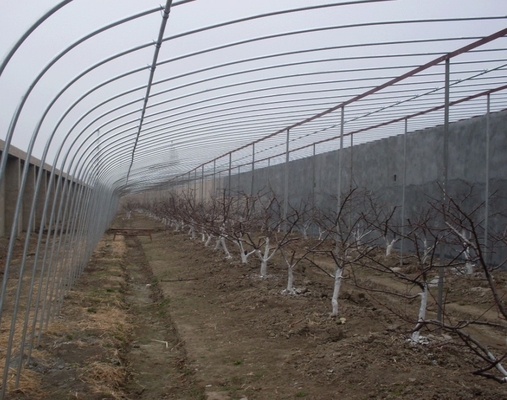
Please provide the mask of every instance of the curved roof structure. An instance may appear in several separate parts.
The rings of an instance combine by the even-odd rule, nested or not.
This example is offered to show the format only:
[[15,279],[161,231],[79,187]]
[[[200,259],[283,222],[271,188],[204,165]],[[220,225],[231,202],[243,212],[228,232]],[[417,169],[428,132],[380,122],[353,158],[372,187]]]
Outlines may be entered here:
[[[245,165],[262,167],[425,128],[505,109],[507,102],[507,17],[504,0],[459,1],[449,0],[254,0],[166,0],[163,5],[151,0],[33,0],[29,7],[17,0],[1,0],[0,13],[0,237],[11,236],[0,258],[3,274],[0,292],[0,323],[10,322],[5,357],[0,397],[4,398],[13,367],[17,362],[16,383],[17,387],[26,350],[29,358],[34,340],[59,308],[67,291],[84,269],[94,249],[117,212],[120,196],[176,186],[227,171],[230,177]],[[26,231],[23,245],[16,237]],[[15,328],[23,325],[21,337]]]
[[276,163],[284,160],[286,131],[290,130],[290,158],[294,159],[337,148],[343,115],[343,134],[353,135],[356,144],[400,133],[400,125],[408,117],[410,131],[444,123],[442,111],[445,101],[445,63],[449,59],[451,121],[485,113],[486,102],[480,98],[491,92],[491,111],[506,108],[507,18],[502,0],[476,2],[430,1],[340,0],[258,1],[254,2],[190,0],[159,2],[79,0],[42,2],[28,12],[12,0],[1,6],[2,30],[0,80],[0,138],[90,185],[102,184],[120,195],[178,183],[194,170],[206,174],[250,163]]

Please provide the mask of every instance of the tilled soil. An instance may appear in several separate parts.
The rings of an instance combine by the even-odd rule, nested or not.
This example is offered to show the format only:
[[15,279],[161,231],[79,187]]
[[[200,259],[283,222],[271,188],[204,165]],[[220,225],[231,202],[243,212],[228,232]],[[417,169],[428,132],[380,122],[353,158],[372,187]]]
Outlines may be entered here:
[[[44,336],[31,370],[41,375],[41,394],[17,393],[18,398],[91,399],[206,399],[210,400],[357,399],[507,399],[507,386],[470,374],[482,365],[455,337],[426,331],[427,345],[415,345],[407,341],[412,324],[400,317],[404,315],[417,315],[418,302],[398,299],[358,289],[347,279],[343,285],[338,318],[329,316],[332,280],[321,271],[304,265],[295,272],[299,295],[281,294],[286,284],[286,270],[276,257],[269,265],[267,278],[259,278],[260,261],[251,258],[248,264],[231,261],[183,233],[168,230],[138,213],[128,222],[117,220],[118,226],[153,228],[152,237],[117,237],[113,242],[111,233],[105,235],[84,275],[66,298],[59,316]],[[448,293],[448,306],[465,314],[484,313],[487,296],[477,288],[461,286],[455,281]],[[497,355],[506,350],[504,335],[485,327],[480,336]],[[389,285],[380,278],[371,277],[374,285]],[[429,303],[429,313],[434,312],[434,304]]]
[[[281,294],[286,284],[286,270],[280,260],[269,265],[268,278],[259,278],[260,261],[252,258],[247,265],[229,260],[182,233],[159,231],[153,235],[153,240],[140,238],[153,271],[168,302],[167,309],[186,344],[190,365],[195,371],[198,382],[205,387],[209,398],[232,399],[393,399],[507,399],[507,387],[471,374],[480,364],[456,338],[434,332],[423,332],[428,338],[427,345],[414,345],[407,341],[412,326],[398,316],[406,314],[417,315],[418,302],[395,299],[359,290],[346,280],[342,289],[339,318],[329,316],[332,280],[320,271],[308,267],[296,271],[296,285],[300,290],[299,296]],[[496,334],[488,337],[488,345],[500,353],[506,349],[503,337]]]
[[126,299],[133,325],[129,347],[126,357],[129,365],[130,378],[124,387],[127,397],[135,399],[172,399],[187,400],[203,398],[203,390],[194,383],[193,372],[186,367],[186,351],[176,330],[165,308],[167,304],[158,287],[153,285],[155,281],[141,245],[136,237],[126,238],[127,252],[126,271],[128,279],[128,287]]
[[164,299],[156,285],[152,285],[153,277],[141,245],[136,237],[112,240],[113,235],[106,235],[98,247],[84,274],[66,297],[61,311],[43,335],[37,351],[38,357],[33,357],[28,370],[35,380],[40,380],[39,386],[12,392],[9,398],[30,399],[172,399],[191,400],[204,399],[204,390],[195,384],[193,372],[186,367],[186,352],[169,316],[164,309]]

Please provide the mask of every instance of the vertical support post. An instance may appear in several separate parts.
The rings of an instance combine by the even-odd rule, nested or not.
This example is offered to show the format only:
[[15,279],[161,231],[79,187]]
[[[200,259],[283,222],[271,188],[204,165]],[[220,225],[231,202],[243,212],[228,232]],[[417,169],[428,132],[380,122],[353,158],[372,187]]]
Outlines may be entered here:
[[341,113],[340,136],[340,146],[338,154],[338,171],[337,194],[337,212],[339,212],[341,205],[342,183],[342,170],[343,146],[344,124],[344,108],[342,105],[341,109]]
[[351,192],[353,187],[353,144],[353,134],[351,134],[350,137],[350,169],[349,192]]
[[196,202],[197,198],[197,167],[194,171],[194,180],[193,187],[194,187],[193,191],[193,195],[194,203]]
[[[23,217],[22,208],[18,212],[20,213],[19,218],[15,218],[17,200],[20,190],[22,176],[21,176],[23,167],[22,160],[13,156],[7,155],[7,160],[5,172],[5,194],[4,198],[5,210],[5,234],[11,235],[13,233],[17,235],[21,234]],[[16,222],[16,229],[12,230],[12,225]],[[15,239],[11,237],[11,241]]]
[[[444,188],[443,198],[444,204],[447,200],[448,192],[448,183],[449,141],[449,109],[450,87],[450,60],[448,57],[445,62],[445,97],[444,120],[443,170],[444,168],[443,183],[443,190]],[[443,300],[444,278],[445,272],[443,267],[439,267],[439,274],[437,300],[438,305],[437,312],[437,321],[443,324]],[[445,258],[445,246],[441,246],[441,258]],[[444,214],[444,223],[446,218]]]
[[[25,186],[25,193],[23,199],[23,209],[22,214],[24,217],[22,222],[22,226],[23,230],[28,232],[28,227],[31,225],[32,232],[35,228],[35,221],[29,221],[28,217],[31,213],[31,208],[32,202],[35,196],[36,174],[36,166],[32,164],[28,161],[24,161],[29,163],[28,169],[28,173]],[[33,218],[35,218],[35,214],[33,214]]]
[[255,143],[253,143],[252,146],[252,156],[251,175],[251,181],[250,196],[253,196],[254,194],[254,182],[255,164]]
[[228,195],[231,196],[231,182],[232,164],[232,153],[233,152],[229,153],[229,162],[228,179]]
[[241,190],[241,165],[238,165],[238,171],[237,188],[237,189],[238,194]]
[[403,265],[404,241],[405,227],[405,218],[406,196],[406,182],[407,160],[406,156],[407,144],[408,122],[408,118],[405,118],[405,124],[403,140],[403,153],[402,188],[401,214],[401,230],[400,253],[400,267],[404,266]]
[[214,160],[213,163],[213,174],[212,189],[212,193],[213,199],[216,195],[216,160]]
[[[353,189],[353,134],[351,134],[350,137],[350,166],[349,187],[349,193],[351,193]],[[352,229],[352,218],[353,202],[353,198],[349,197],[350,201],[349,202],[349,219],[348,217],[349,225],[349,229]]]
[[267,176],[268,186],[271,190],[271,168],[270,170],[271,164],[271,158],[269,157],[267,161],[268,162],[267,169]]
[[191,177],[190,173],[191,174],[189,170],[188,174],[187,187],[188,194],[190,195],[190,185]]
[[311,206],[313,209],[316,205],[316,198],[315,200],[316,194],[316,189],[315,191],[316,185],[316,144],[314,143],[312,147],[313,147],[312,166],[312,179],[311,202]]
[[290,135],[290,131],[291,130],[287,129],[286,142],[286,149],[285,172],[284,195],[283,218],[283,223],[284,233],[287,229],[287,222],[286,222],[288,211],[288,207],[289,185],[289,147]]
[[489,194],[490,190],[489,186],[490,174],[490,94],[488,94],[487,97],[486,128],[486,140],[485,147],[486,145],[485,164],[485,199],[484,232],[483,246],[486,253],[485,258],[486,262],[490,262],[489,254],[491,254],[488,248],[489,222]]
[[201,170],[201,185],[200,196],[201,202],[204,202],[204,165],[202,165]]

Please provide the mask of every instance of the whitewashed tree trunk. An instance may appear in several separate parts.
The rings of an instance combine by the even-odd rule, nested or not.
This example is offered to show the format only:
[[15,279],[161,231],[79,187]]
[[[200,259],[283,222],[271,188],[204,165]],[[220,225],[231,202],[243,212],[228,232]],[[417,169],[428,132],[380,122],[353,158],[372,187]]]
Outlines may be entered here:
[[501,363],[499,362],[498,361],[491,352],[487,351],[488,358],[493,362],[496,363],[495,366],[498,371],[504,376],[503,378],[503,382],[507,382],[507,372]]
[[233,242],[238,246],[242,263],[246,264],[248,260],[248,257],[245,252],[244,246],[242,241],[238,239]]
[[205,247],[208,247],[210,243],[214,236],[213,235],[208,233],[207,235],[207,239],[205,243]]
[[190,235],[192,240],[195,240],[196,239],[196,235],[194,226],[192,225],[190,225],[188,233],[188,235]]
[[[227,248],[225,238],[221,235],[219,235],[216,239],[215,245],[214,247],[214,251],[218,251],[221,248],[225,255],[227,259],[232,259],[232,257],[230,253]],[[210,235],[210,241],[212,236],[213,238],[213,235]]]
[[239,239],[234,241],[234,243],[238,246],[241,258],[242,263],[246,264],[248,261],[249,256],[255,253],[257,250],[255,249],[249,252],[246,251],[244,247],[244,244],[242,240]]
[[261,266],[260,275],[261,277],[265,277],[267,274],[267,260],[263,258],[261,258]]
[[474,265],[471,260],[472,260],[470,252],[470,244],[469,246],[470,238],[468,234],[467,236],[467,232],[463,229],[461,235],[464,240],[463,244],[465,247],[464,253],[466,262],[465,263],[465,268],[466,274],[470,275],[473,274],[474,270]]
[[424,287],[423,291],[419,295],[421,296],[421,300],[419,312],[418,317],[418,322],[415,328],[415,330],[412,334],[411,338],[412,342],[416,343],[420,342],[421,335],[420,334],[420,330],[425,319],[427,306],[428,292],[428,287],[427,283],[424,283]]
[[343,272],[343,268],[338,265],[337,264],[335,268],[334,287],[333,294],[331,304],[332,302],[332,311],[331,316],[337,316],[338,314],[338,298],[341,286],[342,276]]
[[179,221],[181,222],[175,221],[175,228],[174,232],[178,232],[182,230],[183,230],[184,226],[184,221]]
[[468,260],[465,264],[466,274],[471,275],[474,273],[474,267],[475,265],[469,261]]
[[306,222],[308,223],[304,223],[301,227],[301,232],[305,240],[308,239],[308,231],[311,225],[311,222]]
[[319,225],[319,235],[318,239],[319,241],[323,239],[323,237],[326,232],[326,230],[321,228]]
[[290,263],[286,263],[288,264],[288,277],[287,282],[286,293],[293,294],[294,294],[293,281],[294,283],[294,276],[293,271],[294,265],[290,265]]
[[384,238],[386,245],[386,256],[390,256],[392,252],[394,245],[399,239],[393,239],[390,243],[387,238],[388,237],[384,237]]
[[223,250],[225,254],[227,259],[232,259],[232,257],[226,245],[225,239],[222,235],[220,238],[220,243]]
[[271,249],[269,245],[269,238],[265,238],[265,243],[264,252],[263,254],[260,250],[256,250],[255,252],[258,256],[261,261],[261,266],[260,275],[261,277],[265,277],[267,273],[267,265],[268,261],[272,258],[276,251],[276,247],[270,254]]

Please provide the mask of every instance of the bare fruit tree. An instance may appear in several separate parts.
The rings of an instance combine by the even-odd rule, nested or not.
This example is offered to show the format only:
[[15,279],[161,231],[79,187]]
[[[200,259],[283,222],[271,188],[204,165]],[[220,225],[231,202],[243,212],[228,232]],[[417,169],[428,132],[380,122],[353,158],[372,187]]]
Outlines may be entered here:
[[[450,198],[440,208],[450,235],[449,244],[458,250],[465,264],[473,263],[479,271],[476,275],[478,280],[483,282],[490,293],[492,300],[489,308],[496,311],[496,320],[486,317],[486,313],[478,318],[468,319],[453,316],[448,313],[442,328],[449,332],[457,335],[469,349],[482,361],[482,367],[474,371],[475,374],[503,383],[507,383],[507,371],[501,362],[507,358],[507,346],[493,350],[489,348],[483,342],[480,335],[475,335],[475,329],[469,329],[479,326],[483,327],[487,326],[490,330],[503,332],[504,338],[507,333],[507,308],[505,304],[505,299],[507,292],[504,284],[496,281],[494,277],[494,270],[505,267],[505,260],[492,265],[487,262],[487,255],[493,246],[489,246],[484,238],[484,202],[471,206],[466,202],[471,196],[471,192],[459,200]],[[490,231],[491,242],[494,243],[505,251],[507,244],[506,228],[495,231]],[[505,216],[501,216],[500,221],[506,222]]]
[[311,253],[313,257],[306,257],[312,264],[322,270],[327,271],[325,264],[331,261],[334,268],[334,274],[331,275],[334,281],[332,300],[332,309],[331,316],[337,316],[339,312],[338,301],[342,280],[347,269],[353,266],[373,250],[372,244],[379,238],[372,235],[373,231],[370,226],[370,218],[366,217],[370,214],[369,199],[370,194],[365,191],[353,189],[344,196],[336,211],[330,210],[326,212],[321,212],[317,223],[320,228],[326,230],[326,235],[320,235],[320,239],[317,245],[313,247]]

